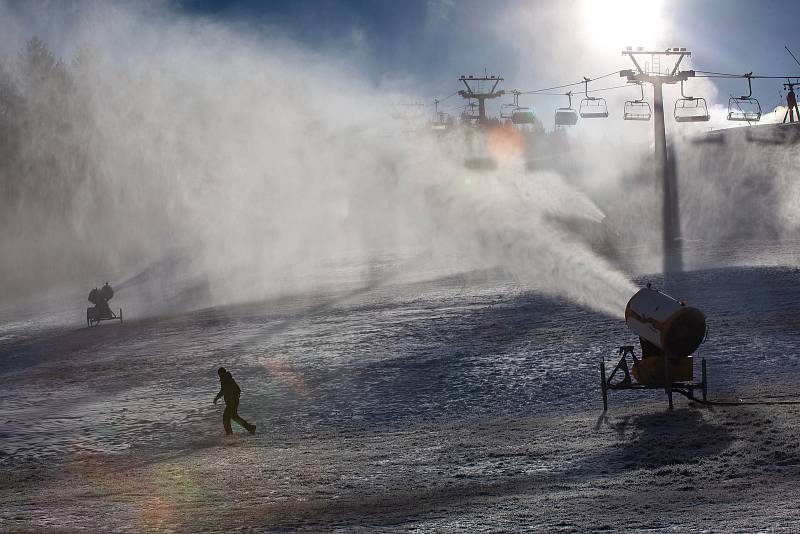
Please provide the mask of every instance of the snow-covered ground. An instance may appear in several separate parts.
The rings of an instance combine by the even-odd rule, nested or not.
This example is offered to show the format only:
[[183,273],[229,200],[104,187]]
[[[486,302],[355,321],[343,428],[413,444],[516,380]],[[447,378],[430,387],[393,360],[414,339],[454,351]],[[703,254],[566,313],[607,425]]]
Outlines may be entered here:
[[[800,406],[791,404],[706,407],[676,397],[676,411],[667,412],[663,392],[611,392],[609,412],[601,413],[598,362],[613,359],[618,345],[636,342],[620,318],[604,316],[521,287],[496,273],[488,272],[424,282],[396,282],[367,289],[296,296],[159,316],[137,317],[87,330],[69,309],[0,323],[0,416],[0,531],[173,531],[185,532],[286,529],[358,531],[362,529],[577,532],[799,532],[800,522],[795,493],[800,486]],[[711,399],[793,400],[797,392],[800,331],[800,278],[796,251],[783,244],[764,254],[747,252],[747,262],[731,253],[725,262],[703,257],[697,250],[687,264],[695,270],[654,282],[673,296],[687,298],[707,314],[711,334],[698,355],[708,360]],[[213,406],[219,365],[229,368],[243,390],[240,414],[259,426],[255,437],[236,427],[233,439],[222,435],[222,403]],[[127,307],[121,293],[111,304]]]

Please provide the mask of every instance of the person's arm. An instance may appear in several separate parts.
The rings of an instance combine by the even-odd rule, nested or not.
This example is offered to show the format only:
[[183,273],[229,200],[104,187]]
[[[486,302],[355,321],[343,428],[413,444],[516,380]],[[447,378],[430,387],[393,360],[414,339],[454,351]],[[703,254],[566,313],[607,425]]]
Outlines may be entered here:
[[223,391],[221,388],[220,390],[216,396],[215,397],[213,402],[214,402],[215,405],[219,399],[219,398],[223,396]]

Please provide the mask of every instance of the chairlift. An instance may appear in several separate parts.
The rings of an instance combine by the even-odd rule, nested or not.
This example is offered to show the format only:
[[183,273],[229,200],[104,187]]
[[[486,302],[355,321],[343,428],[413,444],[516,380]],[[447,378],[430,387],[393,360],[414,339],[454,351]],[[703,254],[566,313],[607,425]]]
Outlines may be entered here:
[[727,119],[730,121],[737,121],[756,122],[760,121],[762,113],[759,101],[752,97],[752,86],[751,82],[752,72],[744,75],[748,82],[749,91],[748,95],[744,95],[739,97],[731,97],[729,101]]
[[460,117],[462,122],[466,122],[475,121],[479,120],[479,106],[476,102],[469,101],[464,107]]
[[517,107],[514,103],[508,103],[506,104],[502,104],[500,108],[500,118],[505,119],[512,119],[513,114]]
[[513,111],[511,118],[512,123],[516,125],[531,124],[535,124],[537,121],[534,109],[530,108],[519,107]]
[[580,116],[583,118],[607,118],[608,116],[607,104],[605,99],[601,97],[588,96],[588,83],[591,79],[584,77],[585,89],[585,97],[581,100],[579,108]]
[[453,123],[452,118],[450,114],[446,112],[440,112],[436,111],[436,118],[431,124],[431,129],[437,131],[441,131],[448,130]]
[[536,123],[536,116],[533,108],[523,107],[519,105],[519,91],[515,90],[512,92],[513,96],[513,104],[511,104],[510,112],[510,116],[502,116],[502,106],[501,109],[501,117],[511,119],[512,124],[518,125],[527,124],[532,124]]
[[681,81],[681,94],[682,98],[676,100],[674,108],[674,118],[676,122],[705,122],[710,120],[706,100],[701,97],[695,97],[684,95],[683,81]]
[[644,100],[643,86],[642,86],[641,82],[637,82],[641,93],[640,99],[625,101],[623,120],[640,121],[649,121],[652,116],[652,111],[649,103]]
[[557,108],[555,111],[555,126],[574,126],[578,121],[578,114],[572,107],[571,92],[567,92],[566,95],[569,99],[569,105],[565,108]]
[[439,104],[442,102],[438,99],[434,99],[434,104],[435,108],[434,113],[434,120],[430,124],[431,130],[438,131],[447,131],[453,124],[453,120],[449,112],[439,111]]

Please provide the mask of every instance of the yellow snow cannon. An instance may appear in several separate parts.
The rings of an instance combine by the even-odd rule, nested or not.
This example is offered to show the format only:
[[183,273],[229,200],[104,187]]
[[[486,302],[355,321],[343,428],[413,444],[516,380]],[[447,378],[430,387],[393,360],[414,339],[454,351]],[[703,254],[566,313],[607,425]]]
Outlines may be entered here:
[[641,348],[641,358],[637,358],[633,345],[620,346],[618,353],[620,359],[610,375],[606,376],[605,361],[601,362],[601,385],[605,410],[607,407],[607,392],[611,389],[645,389],[664,388],[668,395],[670,409],[673,405],[672,392],[677,391],[693,399],[694,389],[702,389],[704,401],[707,393],[707,384],[705,360],[701,360],[702,370],[701,382],[693,383],[693,354],[707,337],[707,327],[705,315],[698,309],[688,305],[686,300],[674,298],[648,285],[632,296],[625,309],[625,321],[630,330],[639,336]]

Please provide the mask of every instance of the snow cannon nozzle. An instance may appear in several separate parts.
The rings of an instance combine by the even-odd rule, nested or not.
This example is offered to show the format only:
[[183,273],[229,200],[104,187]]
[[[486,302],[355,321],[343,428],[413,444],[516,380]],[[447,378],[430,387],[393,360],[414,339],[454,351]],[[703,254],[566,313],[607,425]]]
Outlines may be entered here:
[[629,301],[625,310],[625,320],[629,329],[672,359],[677,360],[695,352],[705,338],[706,328],[705,315],[698,309],[689,305],[685,299],[676,299],[654,288],[649,284],[638,292]]

